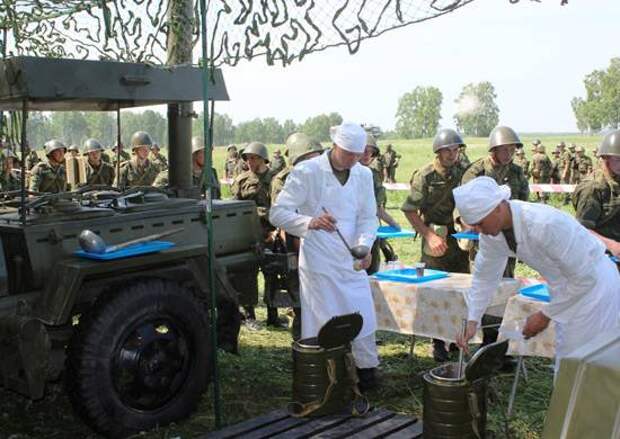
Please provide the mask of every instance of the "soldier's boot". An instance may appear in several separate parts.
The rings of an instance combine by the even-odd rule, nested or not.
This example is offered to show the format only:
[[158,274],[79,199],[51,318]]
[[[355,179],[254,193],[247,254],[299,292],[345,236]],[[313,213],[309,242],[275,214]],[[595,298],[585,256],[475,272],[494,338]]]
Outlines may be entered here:
[[445,346],[445,341],[438,339],[433,339],[433,358],[436,362],[440,363],[447,362],[449,354]]
[[288,326],[287,321],[278,317],[278,307],[267,307],[267,326],[272,326],[282,328],[287,328]]
[[291,326],[293,341],[297,341],[301,339],[301,308],[299,307],[295,307],[293,308],[294,314],[293,321]]

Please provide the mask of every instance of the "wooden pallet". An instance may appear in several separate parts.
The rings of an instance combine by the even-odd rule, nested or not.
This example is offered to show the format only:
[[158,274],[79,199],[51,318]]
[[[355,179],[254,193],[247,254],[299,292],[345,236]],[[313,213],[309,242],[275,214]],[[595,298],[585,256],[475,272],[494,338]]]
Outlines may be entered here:
[[214,439],[237,438],[249,439],[270,438],[327,438],[331,439],[342,438],[392,438],[422,438],[422,423],[415,418],[400,415],[384,409],[377,408],[372,410],[362,417],[344,416],[328,416],[316,418],[295,418],[290,416],[286,410],[277,410],[262,416],[239,423],[201,437],[200,439]]

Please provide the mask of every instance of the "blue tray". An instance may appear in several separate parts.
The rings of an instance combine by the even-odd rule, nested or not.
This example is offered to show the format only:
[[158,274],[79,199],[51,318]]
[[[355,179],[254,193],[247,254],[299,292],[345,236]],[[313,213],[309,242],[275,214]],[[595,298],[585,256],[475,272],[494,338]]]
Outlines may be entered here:
[[150,241],[152,242],[143,243],[124,248],[117,251],[105,253],[97,253],[87,252],[83,250],[79,250],[73,253],[76,256],[89,259],[105,261],[120,259],[135,256],[151,253],[158,252],[175,246],[175,243],[168,241]]
[[526,297],[545,302],[550,302],[550,297],[547,285],[545,284],[539,284],[531,286],[522,288],[519,290],[520,294]]
[[403,238],[412,237],[416,236],[416,232],[408,230],[402,229],[398,229],[394,227],[388,226],[380,226],[377,230],[377,238],[381,238],[385,239],[392,238]]
[[610,255],[610,259],[613,261],[611,262],[620,263],[620,259],[617,257],[612,255],[611,257]]
[[425,275],[418,279],[415,268],[402,268],[404,269],[388,270],[375,273],[374,276],[380,280],[386,280],[409,283],[420,283],[438,279],[448,277],[448,272],[430,269],[425,269]]
[[457,239],[480,240],[479,239],[479,235],[478,233],[468,232],[458,232],[460,233],[456,233],[452,234],[453,237]]

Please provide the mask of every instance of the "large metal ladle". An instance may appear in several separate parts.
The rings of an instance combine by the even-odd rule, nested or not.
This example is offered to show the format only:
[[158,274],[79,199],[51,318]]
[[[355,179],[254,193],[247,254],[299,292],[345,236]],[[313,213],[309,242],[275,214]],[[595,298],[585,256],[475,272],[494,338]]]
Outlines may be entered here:
[[161,233],[148,235],[143,237],[131,240],[111,246],[107,246],[103,238],[90,230],[86,229],[81,232],[78,238],[78,242],[81,248],[86,252],[100,254],[113,252],[133,245],[151,241],[183,231],[183,228],[175,228]]
[[[358,245],[351,248],[340,231],[336,225],[335,230],[337,234],[351,255],[356,259],[364,259],[367,255],[370,250],[369,248],[363,245]],[[327,214],[331,215],[324,206],[322,208],[323,212]]]

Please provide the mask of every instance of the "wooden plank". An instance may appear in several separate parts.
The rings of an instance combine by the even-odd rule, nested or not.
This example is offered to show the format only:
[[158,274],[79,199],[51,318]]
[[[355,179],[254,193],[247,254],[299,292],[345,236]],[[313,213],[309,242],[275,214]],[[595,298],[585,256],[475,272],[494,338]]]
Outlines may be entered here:
[[423,423],[420,421],[418,421],[405,428],[396,432],[392,433],[385,437],[385,439],[393,439],[410,438],[415,439],[422,438],[423,430]]
[[349,437],[356,433],[372,426],[378,423],[383,422],[395,416],[393,413],[384,409],[377,409],[370,412],[366,415],[362,417],[355,417],[333,429],[328,430],[313,436],[313,438],[330,439]]
[[281,439],[294,437],[297,438],[307,438],[312,437],[326,430],[330,429],[347,422],[351,419],[352,415],[343,415],[329,416],[310,419],[308,423],[302,425],[294,429],[277,435],[272,437]]
[[243,439],[257,439],[270,438],[275,435],[285,432],[289,432],[289,437],[296,437],[294,433],[290,433],[291,430],[300,425],[310,422],[310,419],[306,418],[297,418],[289,417],[270,424],[258,429],[243,434]]
[[245,433],[281,420],[289,417],[287,410],[281,409],[268,413],[268,414],[226,427],[222,429],[204,436],[199,437],[198,439],[220,439],[237,437]]
[[[417,419],[401,415],[396,415],[391,418],[376,424],[355,434],[355,438],[360,439],[366,439],[383,438],[388,435],[398,432],[411,425],[417,423]],[[407,436],[402,436],[399,434],[398,438],[404,438]]]

